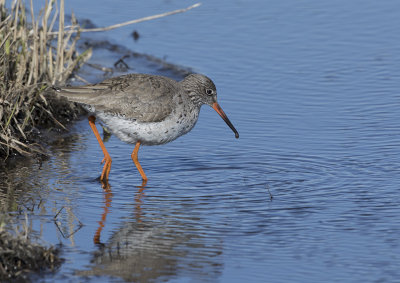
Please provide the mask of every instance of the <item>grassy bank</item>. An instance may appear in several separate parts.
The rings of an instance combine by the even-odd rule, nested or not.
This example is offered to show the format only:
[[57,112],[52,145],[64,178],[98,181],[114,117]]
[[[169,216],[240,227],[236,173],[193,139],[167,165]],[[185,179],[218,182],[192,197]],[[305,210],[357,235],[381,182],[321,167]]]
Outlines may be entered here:
[[[5,159],[12,154],[32,155],[36,152],[40,152],[40,146],[34,143],[35,139],[36,128],[43,125],[50,127],[62,127],[62,121],[74,115],[75,107],[69,103],[47,98],[43,95],[47,86],[55,84],[63,85],[66,81],[82,62],[88,59],[90,52],[79,54],[76,49],[76,44],[79,38],[79,33],[72,34],[63,32],[65,28],[64,13],[64,1],[46,1],[46,5],[36,17],[32,1],[26,8],[22,0],[13,1],[13,5],[7,9],[4,0],[0,0],[0,159]],[[71,25],[79,28],[74,16],[72,16]]]
[[[63,128],[62,124],[76,115],[79,111],[74,104],[59,100],[53,96],[45,96],[46,87],[55,84],[63,85],[66,81],[81,64],[89,58],[90,52],[79,54],[76,49],[76,44],[79,38],[79,33],[69,34],[64,32],[64,1],[47,1],[39,14],[35,14],[32,0],[27,8],[22,0],[10,1],[12,6],[6,6],[5,0],[0,0],[0,164],[10,156],[19,155],[31,156],[42,152],[40,144],[41,138],[40,129]],[[23,280],[32,271],[55,270],[61,263],[57,249],[45,247],[33,242],[29,238],[28,231],[7,232],[4,226],[7,222],[5,216],[0,214],[0,281],[7,280]],[[72,15],[71,25],[79,28]]]
[[0,219],[0,282],[23,282],[28,281],[28,277],[31,272],[50,271],[56,270],[61,264],[62,260],[59,256],[59,250],[55,248],[42,246],[32,241],[29,236],[29,230],[27,224],[22,225],[22,228],[16,225],[14,233],[9,233],[3,229],[4,222],[1,222],[5,219]]

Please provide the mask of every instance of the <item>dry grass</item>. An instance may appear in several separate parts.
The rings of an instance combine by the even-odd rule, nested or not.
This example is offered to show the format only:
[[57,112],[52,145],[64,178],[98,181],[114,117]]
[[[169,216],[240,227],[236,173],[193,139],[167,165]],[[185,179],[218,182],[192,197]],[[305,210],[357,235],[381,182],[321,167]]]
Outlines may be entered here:
[[31,272],[50,271],[56,270],[61,264],[62,260],[59,256],[59,249],[52,247],[47,247],[31,241],[29,234],[30,234],[27,222],[20,226],[14,226],[15,230],[15,233],[10,233],[3,229],[1,219],[0,220],[0,281],[13,282],[29,282],[28,277]]
[[[44,120],[49,123],[57,126],[60,106],[56,104],[61,102],[52,100],[48,101],[43,94],[48,85],[58,84],[63,85],[80,64],[90,57],[90,50],[79,55],[76,49],[76,44],[79,37],[79,32],[73,36],[69,33],[64,33],[64,0],[60,0],[60,5],[56,1],[48,0],[36,19],[34,12],[32,0],[27,10],[22,0],[13,1],[11,9],[6,9],[4,0],[0,0],[0,158],[6,158],[12,153],[18,153],[24,155],[30,155],[39,149],[31,144],[31,135],[34,128]],[[72,26],[79,31],[79,26],[72,14]],[[72,106],[61,107],[73,112]],[[57,33],[54,32],[58,24]]]

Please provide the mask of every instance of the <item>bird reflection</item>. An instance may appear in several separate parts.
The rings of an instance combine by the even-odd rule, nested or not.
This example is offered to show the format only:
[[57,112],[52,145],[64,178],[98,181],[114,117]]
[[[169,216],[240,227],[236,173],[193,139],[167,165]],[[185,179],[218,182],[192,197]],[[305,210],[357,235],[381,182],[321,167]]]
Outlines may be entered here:
[[[104,209],[99,226],[94,237],[94,241],[99,248],[93,253],[90,266],[75,273],[81,276],[113,276],[128,282],[143,282],[166,281],[170,278],[176,278],[182,271],[196,281],[203,282],[207,278],[219,278],[223,269],[222,259],[223,251],[223,241],[218,237],[207,237],[207,231],[198,228],[205,227],[200,224],[194,228],[191,223],[202,221],[202,218],[195,216],[181,217],[187,213],[184,199],[181,205],[176,206],[172,205],[167,206],[168,211],[162,211],[152,206],[146,206],[145,200],[146,190],[145,183],[138,187],[132,200],[132,218],[124,218],[113,230],[112,234],[104,243],[100,242],[100,235],[105,223],[107,214],[111,209],[111,200],[113,195],[110,190],[104,190]],[[147,201],[154,201],[154,195]],[[114,210],[118,204],[114,203]]]

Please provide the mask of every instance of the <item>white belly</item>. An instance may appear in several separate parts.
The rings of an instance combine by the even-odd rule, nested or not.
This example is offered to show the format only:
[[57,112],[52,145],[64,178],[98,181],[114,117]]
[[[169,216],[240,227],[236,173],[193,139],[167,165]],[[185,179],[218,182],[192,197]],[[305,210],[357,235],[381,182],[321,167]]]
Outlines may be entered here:
[[174,140],[180,136],[189,132],[194,126],[198,118],[198,113],[187,114],[186,117],[178,119],[178,116],[171,115],[164,120],[159,122],[140,123],[134,120],[129,120],[122,117],[110,115],[110,114],[102,112],[96,112],[96,116],[107,126],[109,130],[121,140],[128,143],[135,143],[139,140],[142,145],[155,145],[164,144]]

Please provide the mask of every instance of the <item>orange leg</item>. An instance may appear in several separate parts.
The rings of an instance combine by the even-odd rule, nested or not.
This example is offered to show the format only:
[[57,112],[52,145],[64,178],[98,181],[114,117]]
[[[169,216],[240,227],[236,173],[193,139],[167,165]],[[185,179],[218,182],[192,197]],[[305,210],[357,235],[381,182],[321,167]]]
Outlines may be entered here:
[[142,177],[142,178],[144,185],[146,184],[148,179],[147,178],[138,160],[138,153],[140,145],[140,144],[139,140],[136,144],[134,149],[131,155],[131,157],[140,174]]
[[97,119],[93,116],[89,116],[89,124],[92,130],[95,135],[102,150],[103,151],[104,157],[101,163],[105,162],[100,179],[102,181],[107,181],[111,167],[112,160],[109,154],[106,149],[97,129],[95,125],[95,120]]

